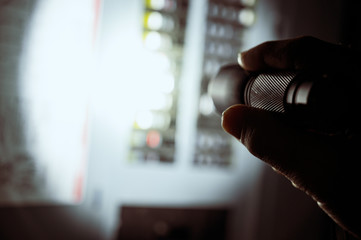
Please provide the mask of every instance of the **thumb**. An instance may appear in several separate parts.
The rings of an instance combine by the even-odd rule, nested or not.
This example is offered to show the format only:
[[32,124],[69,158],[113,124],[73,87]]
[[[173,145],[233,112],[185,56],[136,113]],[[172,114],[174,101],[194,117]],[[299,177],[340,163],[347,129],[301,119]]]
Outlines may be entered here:
[[328,189],[332,177],[337,168],[330,159],[334,159],[337,153],[327,140],[322,136],[297,129],[285,123],[285,122],[280,114],[270,112],[242,105],[234,105],[226,110],[222,116],[222,126],[224,130],[242,142],[245,146],[253,155],[266,162],[288,178],[302,190],[311,195],[315,194],[320,198],[329,194],[332,189]]
[[[252,154],[275,167],[283,162],[283,160],[292,157],[290,153],[294,151],[293,147],[296,143],[297,138],[289,139],[290,137],[289,129],[282,125],[281,124],[281,119],[277,119],[277,117],[281,117],[277,114],[243,105],[234,105],[222,113],[222,125],[223,129],[244,144],[245,146]],[[283,144],[286,137],[288,141],[287,146]],[[292,150],[291,150],[288,146],[292,146]]]

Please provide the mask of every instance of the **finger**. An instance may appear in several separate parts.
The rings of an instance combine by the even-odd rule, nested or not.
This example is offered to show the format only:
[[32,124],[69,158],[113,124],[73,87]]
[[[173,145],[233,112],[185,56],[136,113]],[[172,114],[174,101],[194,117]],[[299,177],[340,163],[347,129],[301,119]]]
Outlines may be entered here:
[[286,46],[293,40],[285,40],[283,41],[271,41],[263,43],[255,47],[243,52],[239,54],[238,59],[238,63],[245,69],[249,71],[254,71],[270,69],[270,68],[283,69],[294,68],[292,61],[288,59],[289,55],[286,52]]
[[345,48],[339,45],[332,44],[312,37],[307,36],[298,38],[276,41],[269,41],[261,44],[244,52],[239,55],[239,62],[242,67],[250,71],[256,71],[270,69],[317,69],[328,68],[332,69],[341,65],[349,64],[350,60],[349,51],[345,51]]
[[312,195],[315,194],[321,199],[333,190],[326,187],[337,168],[332,160],[335,158],[335,152],[322,137],[298,130],[284,124],[280,117],[273,113],[241,105],[235,105],[224,111],[222,119],[222,126],[224,130],[242,142],[252,154],[271,165],[279,171],[302,189]]

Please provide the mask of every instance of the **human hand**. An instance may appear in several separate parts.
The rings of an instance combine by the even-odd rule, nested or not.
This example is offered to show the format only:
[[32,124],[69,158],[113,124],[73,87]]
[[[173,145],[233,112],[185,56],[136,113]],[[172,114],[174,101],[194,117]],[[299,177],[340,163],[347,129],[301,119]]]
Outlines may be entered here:
[[[317,203],[335,222],[355,236],[361,238],[361,202],[360,191],[361,175],[358,167],[360,158],[358,154],[361,141],[359,132],[346,136],[329,136],[297,128],[285,122],[280,114],[270,112],[241,105],[235,105],[226,110],[222,117],[222,125],[225,131],[229,133],[242,142],[252,154],[269,164],[278,172],[285,176],[298,188],[313,198]],[[355,53],[344,47],[327,43],[311,37],[302,37],[288,40],[266,42],[242,53],[239,62],[244,69],[250,71],[259,71],[281,69],[296,69],[333,71],[349,73],[355,70],[360,63]],[[342,79],[343,82],[352,81],[349,79]]]

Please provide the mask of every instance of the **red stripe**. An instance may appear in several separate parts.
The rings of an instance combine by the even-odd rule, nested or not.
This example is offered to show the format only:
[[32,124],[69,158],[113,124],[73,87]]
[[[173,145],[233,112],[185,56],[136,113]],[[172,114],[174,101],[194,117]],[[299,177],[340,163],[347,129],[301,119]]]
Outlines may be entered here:
[[101,4],[101,0],[94,0],[94,14],[93,31],[93,46],[95,43],[97,38],[99,22],[100,20]]

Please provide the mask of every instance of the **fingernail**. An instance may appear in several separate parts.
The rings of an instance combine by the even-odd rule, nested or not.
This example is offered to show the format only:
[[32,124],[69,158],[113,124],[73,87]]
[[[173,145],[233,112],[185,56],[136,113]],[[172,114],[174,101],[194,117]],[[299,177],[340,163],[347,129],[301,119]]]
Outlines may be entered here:
[[301,188],[293,181],[291,181],[291,183],[293,186],[294,187],[298,189]]
[[243,68],[244,68],[244,65],[242,59],[242,52],[240,53],[238,53],[237,61],[239,65]]
[[224,117],[227,110],[226,110],[222,112],[221,120],[221,124],[222,128],[226,131],[224,128]]
[[238,127],[237,117],[234,116],[235,112],[234,110],[235,106],[231,106],[222,113],[221,125],[224,130],[225,131],[236,138],[239,139],[240,133]]

